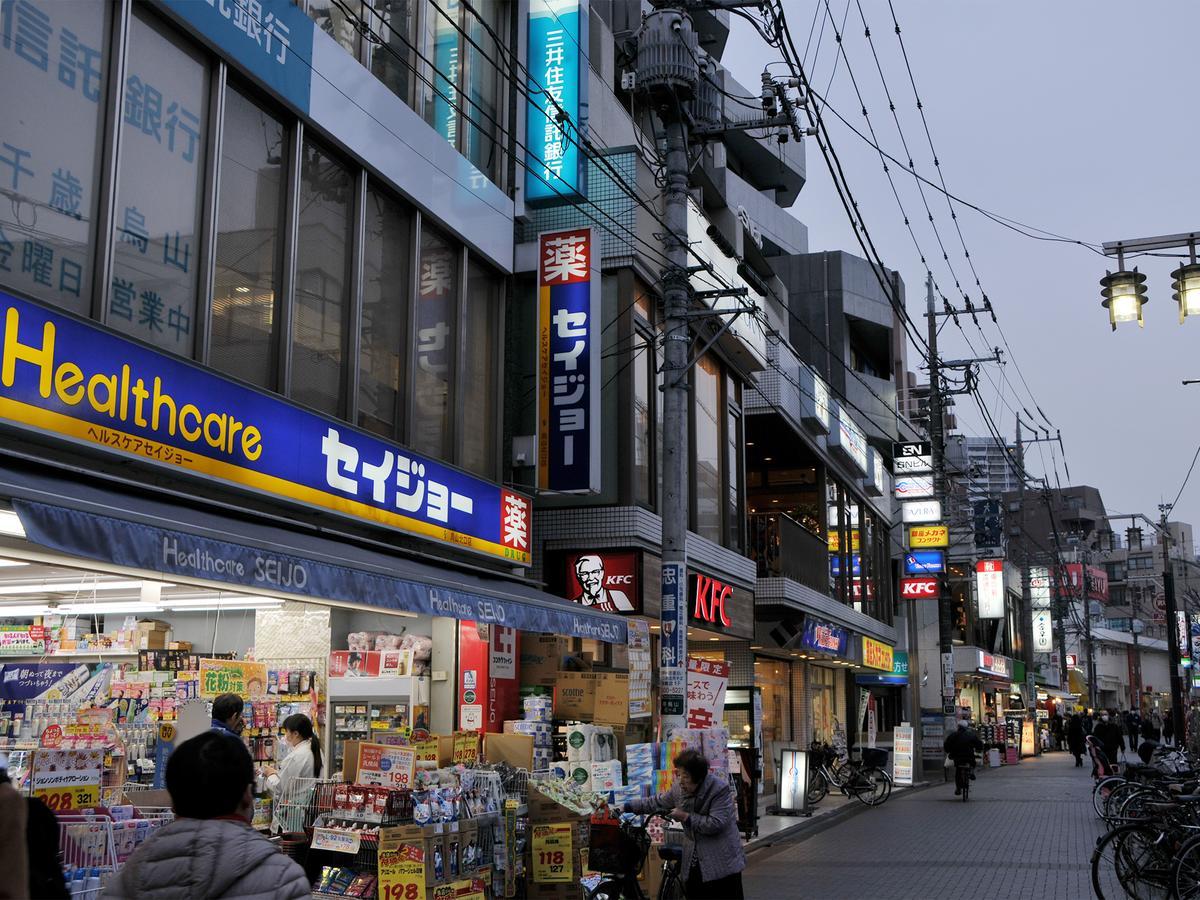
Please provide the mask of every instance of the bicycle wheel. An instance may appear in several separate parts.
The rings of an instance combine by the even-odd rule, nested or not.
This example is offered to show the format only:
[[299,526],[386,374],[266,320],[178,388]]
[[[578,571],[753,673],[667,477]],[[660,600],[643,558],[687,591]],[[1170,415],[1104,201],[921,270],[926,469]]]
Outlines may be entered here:
[[1113,789],[1122,784],[1127,783],[1125,777],[1113,775],[1100,780],[1094,787],[1092,794],[1092,801],[1095,812],[1100,818],[1104,818],[1107,799]]
[[1116,812],[1116,816],[1124,823],[1152,819],[1157,816],[1157,812],[1149,808],[1147,804],[1169,802],[1170,796],[1165,792],[1153,787],[1143,787],[1139,790],[1128,793]]
[[1123,824],[1119,818],[1121,806],[1131,795],[1144,789],[1144,785],[1137,782],[1128,782],[1113,788],[1106,799],[1103,816],[1106,823],[1113,827]]
[[857,772],[854,782],[856,798],[868,806],[876,806],[881,805],[890,797],[891,787],[890,777],[882,769],[871,767]]
[[587,900],[640,900],[640,893],[632,895],[623,893],[621,880],[611,879],[603,881],[587,894]]
[[685,900],[686,896],[684,891],[684,887],[677,868],[673,867],[665,872],[657,896],[657,900]]
[[819,803],[828,794],[829,788],[829,781],[820,769],[813,769],[809,774],[807,793],[807,801],[810,806]]
[[1132,824],[1118,827],[1110,831],[1097,841],[1090,863],[1093,890],[1098,900],[1123,900],[1127,894],[1118,874],[1118,859],[1122,852],[1122,846],[1125,838],[1131,831],[1144,830],[1147,826],[1140,824]]
[[1129,897],[1139,900],[1168,900],[1172,895],[1171,891],[1175,841],[1161,826],[1142,823],[1134,823],[1141,827],[1131,828],[1120,841],[1115,863],[1117,879]]
[[1171,879],[1175,898],[1179,900],[1200,900],[1200,834],[1187,840],[1177,852]]

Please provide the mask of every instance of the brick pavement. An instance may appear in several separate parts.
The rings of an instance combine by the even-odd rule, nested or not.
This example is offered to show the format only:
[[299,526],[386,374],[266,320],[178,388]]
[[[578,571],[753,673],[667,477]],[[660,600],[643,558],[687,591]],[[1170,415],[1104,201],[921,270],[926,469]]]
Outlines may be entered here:
[[894,797],[879,809],[870,809],[805,840],[784,842],[751,854],[744,880],[747,898],[822,900],[935,900],[941,898],[976,900],[1063,900],[1091,898],[1089,865],[1092,847],[1104,828],[1092,809],[1090,768],[1076,769],[1070,755],[1057,753],[980,774],[965,805],[954,796],[952,783]]

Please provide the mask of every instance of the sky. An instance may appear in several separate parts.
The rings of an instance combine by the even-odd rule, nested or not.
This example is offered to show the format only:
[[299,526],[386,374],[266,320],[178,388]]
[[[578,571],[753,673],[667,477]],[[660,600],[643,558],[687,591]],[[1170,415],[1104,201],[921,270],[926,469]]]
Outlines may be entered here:
[[[1192,0],[1012,0],[892,0],[946,185],[952,193],[993,213],[1091,244],[1200,230],[1200,187],[1196,175],[1200,125],[1187,84],[1194,79],[1200,4]],[[1144,330],[1127,324],[1111,332],[1098,281],[1117,262],[1074,244],[1031,240],[955,204],[966,246],[1012,351],[1004,367],[992,366],[980,376],[981,395],[1002,434],[1013,439],[1016,413],[1026,408],[1043,427],[1035,402],[1064,439],[1069,481],[1060,455],[1057,465],[1060,482],[1098,487],[1109,512],[1143,512],[1157,519],[1157,504],[1175,498],[1200,442],[1200,384],[1184,388],[1180,380],[1200,377],[1200,318],[1180,325],[1169,278],[1179,259],[1126,259],[1148,275]],[[862,131],[866,130],[849,71],[853,72],[882,148],[907,161],[859,13],[860,4],[917,171],[937,183],[937,174],[886,0],[782,0],[790,27],[815,90]],[[908,311],[924,333],[924,271],[876,151],[826,112],[832,143],[880,256],[905,279]],[[942,293],[962,306],[949,266],[974,302],[980,298],[943,195],[927,187],[925,193],[950,259],[944,262],[913,178],[903,167],[891,166],[900,197]],[[810,251],[845,249],[862,255],[818,148],[807,140],[807,182],[791,212],[809,226]],[[745,86],[758,86],[764,62],[782,57],[737,17],[722,61]],[[1200,527],[1200,468],[1198,464],[1172,516]],[[949,359],[975,356],[952,322],[939,333],[939,355]],[[958,397],[959,431],[973,435],[988,434],[974,400]],[[962,316],[963,327],[976,350],[1004,344],[988,316],[980,317],[986,339]],[[1056,479],[1050,444],[1027,448],[1030,473]],[[841,58],[826,10],[844,34]]]

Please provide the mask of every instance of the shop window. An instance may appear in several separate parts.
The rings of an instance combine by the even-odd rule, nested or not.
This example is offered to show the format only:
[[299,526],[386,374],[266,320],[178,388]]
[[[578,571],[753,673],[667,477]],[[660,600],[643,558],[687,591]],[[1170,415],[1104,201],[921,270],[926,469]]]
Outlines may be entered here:
[[369,5],[357,0],[307,0],[307,12],[320,29],[330,36],[341,46],[357,58],[360,52],[363,17]]
[[410,261],[412,250],[412,213],[408,207],[374,184],[367,189],[364,232],[359,366],[358,425],[385,437],[397,438],[401,421],[401,406],[405,393],[406,336],[411,294]]
[[633,486],[634,502],[651,509],[656,508],[652,482],[653,448],[654,435],[652,428],[654,414],[653,391],[656,374],[652,370],[655,350],[652,336],[648,331],[638,328],[632,350],[631,371],[633,402]]
[[776,782],[775,763],[777,747],[790,741],[792,737],[790,675],[791,666],[789,662],[756,659],[754,663],[754,683],[762,690],[762,735],[764,755],[764,781],[772,783]]
[[454,336],[457,332],[456,309],[459,285],[459,250],[442,233],[426,224],[422,226],[416,306],[416,319],[414,383],[414,418],[411,434],[411,444],[417,451],[442,459],[450,459],[450,387],[455,364]]
[[503,279],[472,256],[468,263],[468,282],[466,291],[465,352],[462,375],[464,382],[462,394],[463,408],[458,418],[470,426],[463,429],[461,466],[489,479],[496,475],[497,387],[497,349],[496,330],[503,301]]
[[413,101],[414,66],[415,62],[413,49],[416,45],[418,0],[374,0],[373,9],[367,11],[368,28],[372,36],[370,48],[370,67],[372,72],[394,94],[410,105]]
[[426,122],[454,147],[458,146],[459,111],[464,106],[459,90],[462,57],[461,34],[462,7],[458,0],[431,0],[425,9],[423,34],[422,38],[425,74],[421,88],[422,101],[421,110]]
[[197,277],[200,266],[201,191],[204,183],[209,73],[205,59],[168,35],[136,7],[129,26],[129,54],[124,91],[113,242],[113,275],[109,289],[105,321],[114,328],[177,354],[189,356],[193,353],[197,308]]
[[99,195],[100,139],[107,88],[109,3],[4,2],[0,4],[0,64],[5,82],[0,102],[0,252],[0,285],[84,315],[90,310],[94,268],[93,248]]
[[317,144],[305,141],[301,166],[296,287],[293,308],[291,396],[299,402],[334,416],[342,414],[346,320],[349,310],[351,214],[354,179],[348,168]]
[[713,357],[707,356],[700,359],[693,368],[694,410],[694,510],[695,533],[717,543],[722,543],[722,517],[720,415],[720,365]]
[[287,157],[287,137],[283,124],[231,86],[225,92],[220,172],[209,363],[215,369],[269,390],[276,384],[278,317],[282,260],[280,233],[283,227],[284,197],[284,163]]
[[742,421],[738,383],[734,378],[727,376],[726,381],[725,474],[725,497],[726,546],[740,551],[743,547],[742,482]]
[[505,55],[496,39],[503,24],[504,3],[479,3],[465,16],[466,36],[464,43],[466,62],[464,75],[466,84],[463,129],[465,141],[464,155],[481,171],[496,181],[501,147],[496,139],[499,133],[501,87],[506,80],[500,67]]

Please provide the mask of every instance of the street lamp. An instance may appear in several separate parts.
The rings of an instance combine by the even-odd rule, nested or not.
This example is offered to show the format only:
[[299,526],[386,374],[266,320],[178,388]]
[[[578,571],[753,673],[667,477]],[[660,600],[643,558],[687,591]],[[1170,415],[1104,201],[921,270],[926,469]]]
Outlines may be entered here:
[[1136,321],[1139,327],[1145,327],[1141,307],[1147,302],[1145,282],[1146,276],[1138,271],[1136,267],[1131,271],[1108,272],[1100,282],[1104,299],[1101,304],[1108,309],[1112,330],[1115,331],[1118,323],[1131,322]]
[[1103,255],[1117,257],[1118,269],[1101,279],[1103,306],[1108,309],[1112,331],[1121,323],[1137,321],[1139,327],[1145,327],[1141,308],[1147,301],[1145,283],[1147,277],[1135,268],[1126,271],[1124,258],[1126,253],[1146,253],[1166,249],[1188,248],[1190,261],[1172,272],[1173,297],[1179,306],[1180,324],[1188,315],[1200,315],[1200,268],[1196,256],[1196,244],[1200,239],[1200,232],[1178,234],[1104,243]]
[[1194,245],[1191,253],[1192,259],[1190,263],[1181,266],[1171,273],[1172,277],[1173,297],[1179,306],[1179,320],[1182,325],[1187,316],[1200,314],[1200,264],[1196,263]]

